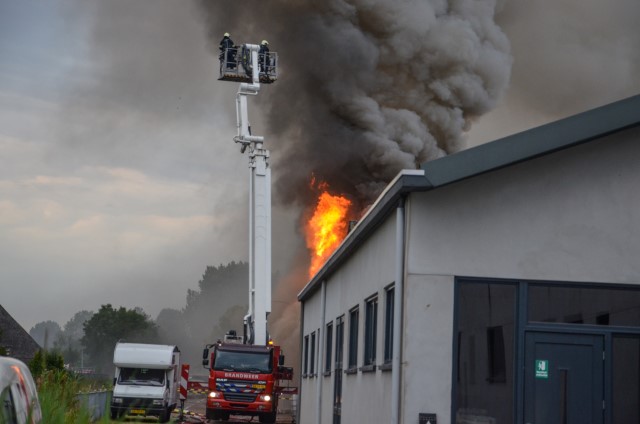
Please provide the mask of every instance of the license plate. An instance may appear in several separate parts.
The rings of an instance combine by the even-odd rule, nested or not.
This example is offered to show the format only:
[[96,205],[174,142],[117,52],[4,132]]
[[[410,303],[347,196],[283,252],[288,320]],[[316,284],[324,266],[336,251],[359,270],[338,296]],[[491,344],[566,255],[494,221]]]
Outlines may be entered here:
[[141,415],[145,415],[145,410],[143,409],[131,409],[130,412],[132,414]]

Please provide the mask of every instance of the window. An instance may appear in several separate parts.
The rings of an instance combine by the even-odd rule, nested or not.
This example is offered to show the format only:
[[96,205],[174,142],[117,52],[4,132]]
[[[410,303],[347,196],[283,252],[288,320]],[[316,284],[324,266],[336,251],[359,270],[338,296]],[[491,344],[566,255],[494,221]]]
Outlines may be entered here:
[[325,363],[325,367],[324,369],[325,373],[330,373],[331,367],[332,342],[333,332],[333,323],[328,323],[326,326],[326,330]]
[[122,368],[118,377],[118,383],[125,385],[132,384],[136,385],[153,386],[159,386],[164,385],[165,377],[165,370],[161,369],[135,368]]
[[501,326],[487,327],[487,341],[488,363],[488,371],[487,382],[506,382],[505,348],[504,344],[503,327]]
[[315,362],[316,340],[316,333],[312,331],[311,336],[310,357],[310,363],[309,372],[310,376],[315,374]]
[[555,322],[559,323],[613,326],[640,326],[640,291],[627,288],[611,288],[580,286],[571,287],[555,285],[531,284],[528,291],[529,317],[529,322]]
[[304,347],[303,370],[303,374],[305,377],[308,373],[308,366],[309,346],[309,337],[308,335],[304,337]]
[[355,369],[357,366],[358,344],[359,311],[358,306],[350,311],[349,334],[349,346],[348,369]]
[[16,409],[16,405],[13,399],[13,396],[11,392],[11,386],[6,386],[0,394],[0,422],[5,423],[18,423],[18,418]]
[[375,365],[376,358],[377,324],[377,315],[378,297],[375,296],[366,301],[365,320],[365,332],[364,358],[363,363],[365,366],[370,365]]
[[391,287],[386,290],[385,307],[385,324],[384,357],[384,363],[387,364],[391,363],[393,356],[393,336],[394,314],[394,287]]
[[612,406],[613,418],[612,422],[618,423],[623,422],[627,423],[640,422],[640,374],[640,342],[639,336],[613,336],[613,362],[612,383],[613,387]]
[[495,422],[514,422],[514,380],[513,376],[515,356],[514,348],[516,335],[516,298],[517,286],[513,284],[492,283],[471,281],[459,281],[456,299],[456,317],[458,337],[457,350],[458,358],[456,370],[457,375],[454,393],[456,405],[456,414],[460,420],[470,420],[475,413],[469,411],[483,411],[482,415],[495,418]]
[[344,334],[344,316],[341,316],[336,319],[336,336],[335,359],[335,370],[342,370],[343,362],[343,356]]

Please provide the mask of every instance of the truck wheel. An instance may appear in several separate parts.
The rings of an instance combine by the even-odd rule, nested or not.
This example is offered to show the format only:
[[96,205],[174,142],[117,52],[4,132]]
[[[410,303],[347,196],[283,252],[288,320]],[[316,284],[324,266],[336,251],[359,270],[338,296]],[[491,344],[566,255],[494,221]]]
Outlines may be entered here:
[[167,409],[162,412],[158,418],[158,421],[161,423],[165,423],[169,421],[170,417],[170,409],[167,408]]
[[259,416],[259,422],[261,423],[270,424],[274,424],[276,421],[276,414],[274,411],[273,413],[263,414]]

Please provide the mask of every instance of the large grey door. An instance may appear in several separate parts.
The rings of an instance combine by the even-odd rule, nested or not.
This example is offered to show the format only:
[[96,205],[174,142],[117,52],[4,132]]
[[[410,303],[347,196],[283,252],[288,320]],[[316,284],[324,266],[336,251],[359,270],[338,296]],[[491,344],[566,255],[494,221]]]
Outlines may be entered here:
[[524,405],[525,424],[602,424],[604,415],[604,390],[603,369],[604,365],[603,344],[603,337],[599,335],[569,334],[534,332],[527,332],[526,337]]

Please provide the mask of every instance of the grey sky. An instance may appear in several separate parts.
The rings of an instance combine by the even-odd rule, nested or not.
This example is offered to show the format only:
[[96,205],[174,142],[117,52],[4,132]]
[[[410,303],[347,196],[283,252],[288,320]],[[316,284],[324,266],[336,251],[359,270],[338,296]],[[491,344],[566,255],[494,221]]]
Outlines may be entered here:
[[[235,84],[217,82],[217,59],[208,44],[226,30],[242,33],[242,28],[213,28],[205,23],[202,9],[196,2],[172,0],[0,0],[0,302],[26,329],[49,318],[62,325],[79,310],[97,310],[104,302],[129,307],[140,306],[154,318],[163,307],[182,308],[188,288],[195,288],[206,266],[246,259],[247,160],[231,140],[235,132]],[[468,145],[478,144],[640,92],[640,34],[636,22],[640,9],[638,0],[560,0],[542,5],[537,2],[514,0],[504,2],[496,20],[509,38],[513,60],[510,85],[495,110],[477,119],[466,136]],[[297,239],[297,211],[276,208],[274,215],[274,269],[285,275],[303,244]],[[305,166],[278,162],[282,155],[260,121],[257,106],[250,110],[255,134],[264,134],[278,166]],[[260,93],[260,101],[267,104],[270,93],[277,95],[282,80]],[[282,57],[288,53],[272,46]]]

